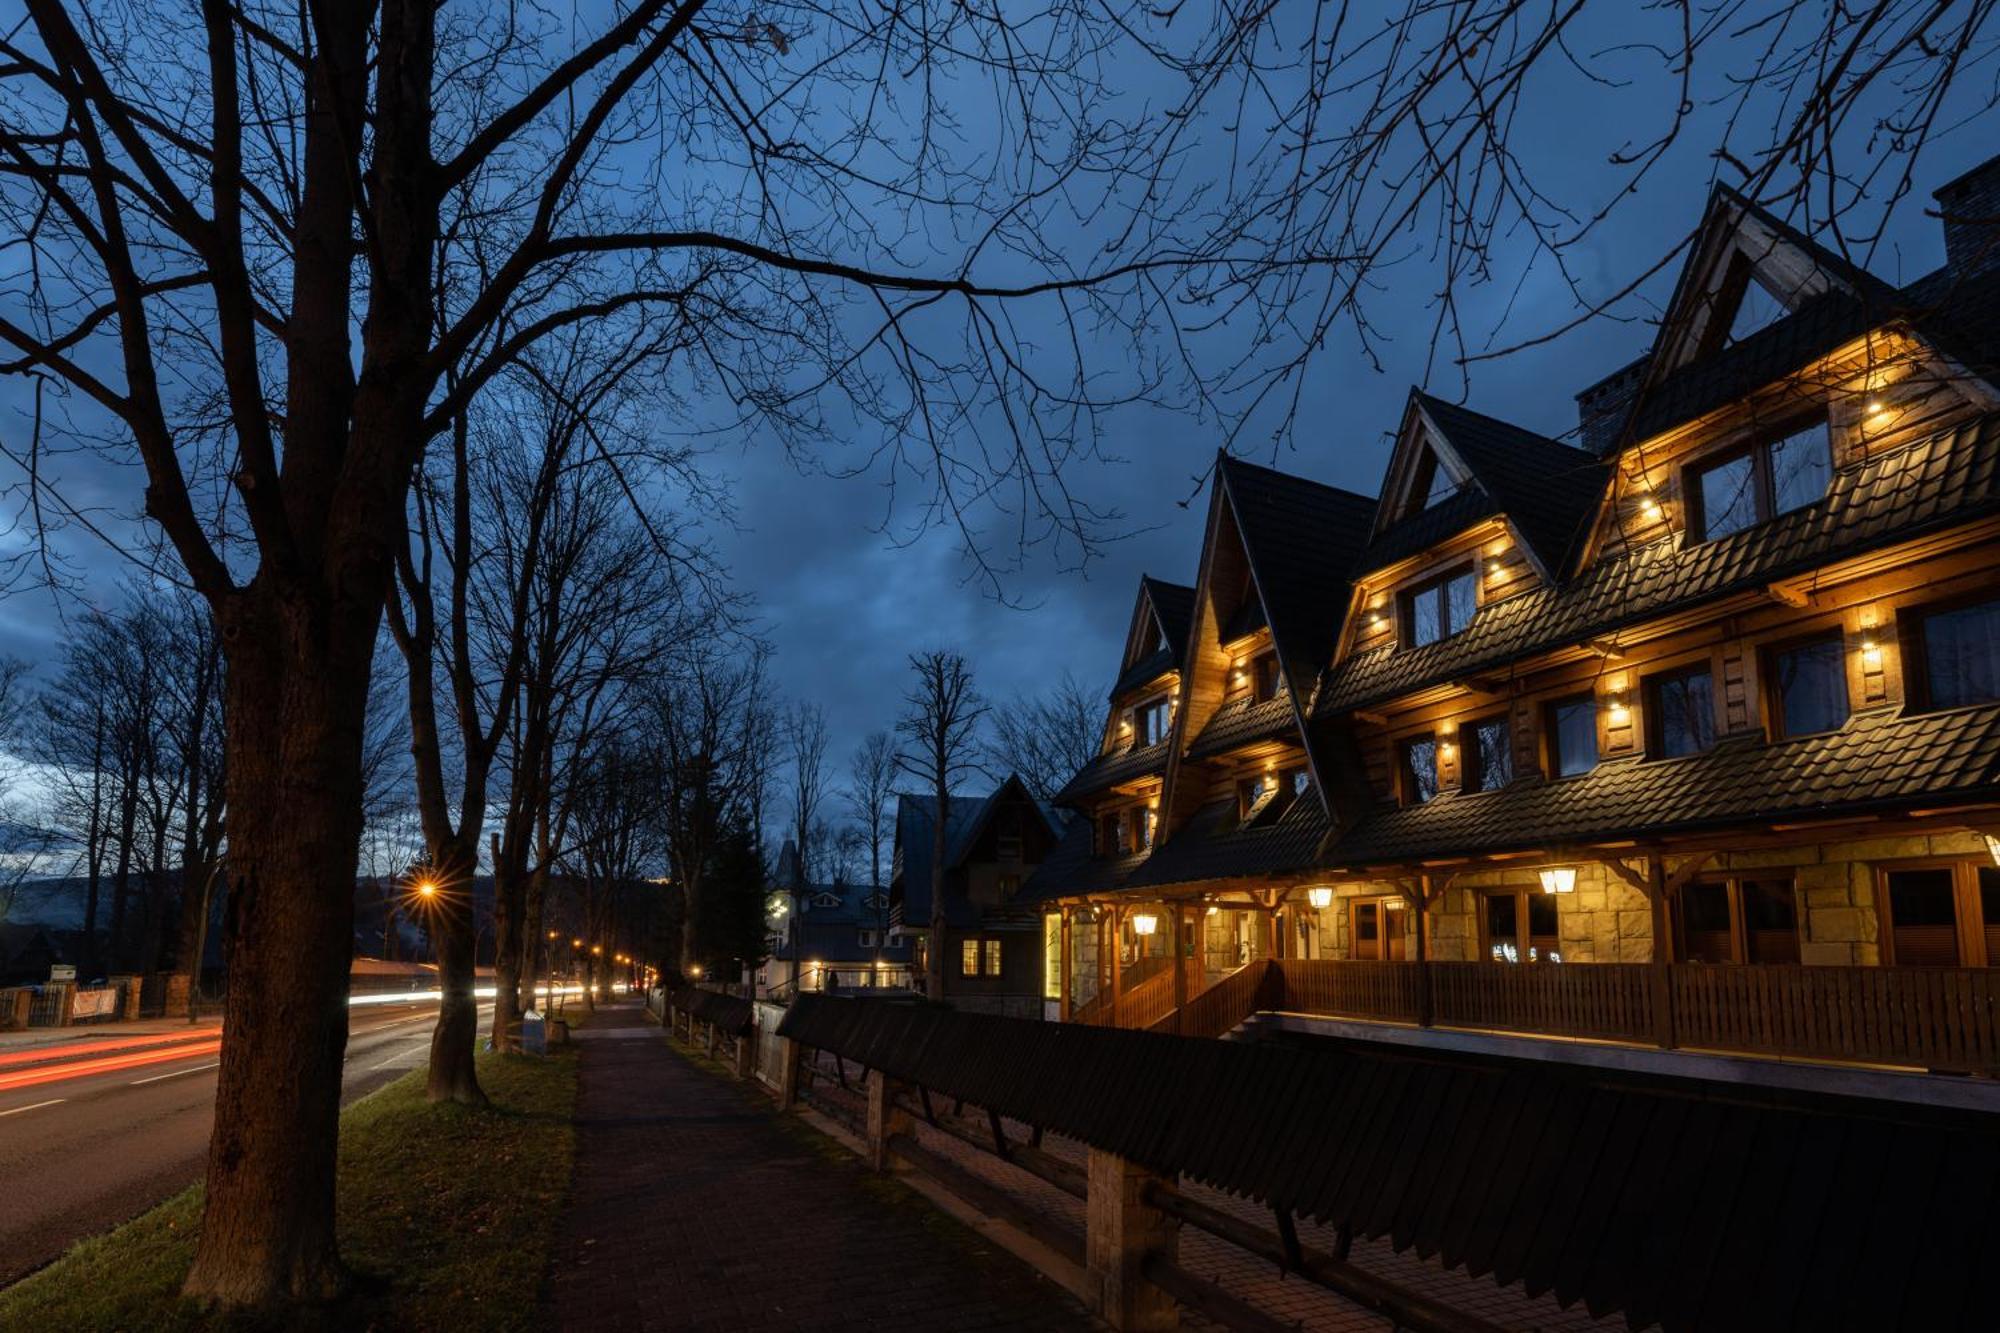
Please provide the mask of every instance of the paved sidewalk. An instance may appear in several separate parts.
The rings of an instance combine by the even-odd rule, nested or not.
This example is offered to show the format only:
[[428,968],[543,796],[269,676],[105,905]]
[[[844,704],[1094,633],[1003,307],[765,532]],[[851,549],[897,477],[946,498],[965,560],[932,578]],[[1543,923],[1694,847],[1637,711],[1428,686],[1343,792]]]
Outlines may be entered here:
[[904,1187],[878,1178],[797,1121],[779,1116],[766,1099],[694,1064],[671,1048],[637,1005],[608,1006],[577,1033],[582,1060],[576,1171],[545,1294],[550,1322],[559,1329],[651,1330],[1062,1330],[1100,1327],[1066,1291],[946,1216]]

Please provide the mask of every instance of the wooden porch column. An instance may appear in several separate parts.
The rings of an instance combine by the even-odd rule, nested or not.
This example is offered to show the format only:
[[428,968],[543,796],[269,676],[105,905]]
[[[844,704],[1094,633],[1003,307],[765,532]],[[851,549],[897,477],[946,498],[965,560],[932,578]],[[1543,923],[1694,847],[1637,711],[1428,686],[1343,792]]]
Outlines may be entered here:
[[1114,903],[1110,908],[1107,918],[1110,950],[1110,1002],[1109,1006],[1110,1024],[1114,1028],[1120,1026],[1120,996],[1122,973],[1122,931],[1121,926],[1122,906]]
[[748,1028],[738,1033],[736,1038],[734,1070],[735,1077],[740,1081],[748,1082],[755,1077],[755,1056],[758,1030],[753,1020]]
[[894,1100],[895,1085],[882,1069],[868,1070],[866,1135],[870,1167],[878,1173],[887,1173],[891,1166],[890,1140],[895,1134],[907,1132],[909,1128],[909,1116]]
[[1172,926],[1170,937],[1174,1015],[1174,1032],[1182,1032],[1182,1012],[1188,1000],[1187,972],[1184,959],[1185,925],[1185,904],[1178,902],[1165,904],[1171,913]]
[[1660,1047],[1670,1049],[1677,1045],[1672,999],[1671,963],[1673,955],[1671,897],[1664,856],[1656,851],[1648,855],[1647,895],[1650,901],[1652,938],[1651,999],[1655,1040]]
[[1062,1023],[1071,1021],[1073,1010],[1072,981],[1073,965],[1072,918],[1069,908],[1063,908],[1060,917],[1059,965],[1061,970],[1059,997],[1059,1016]]
[[1434,1011],[1428,952],[1429,934],[1428,914],[1435,890],[1433,877],[1428,873],[1419,875],[1417,901],[1413,903],[1412,944],[1417,986],[1417,1022],[1421,1026],[1427,1027],[1433,1025]]
[[1087,1154],[1086,1270],[1097,1311],[1112,1328],[1120,1330],[1170,1330],[1179,1327],[1179,1308],[1174,1299],[1144,1276],[1143,1267],[1148,1255],[1157,1254],[1171,1262],[1177,1255],[1178,1222],[1148,1202],[1145,1189],[1153,1181],[1172,1182],[1123,1158],[1092,1147]]

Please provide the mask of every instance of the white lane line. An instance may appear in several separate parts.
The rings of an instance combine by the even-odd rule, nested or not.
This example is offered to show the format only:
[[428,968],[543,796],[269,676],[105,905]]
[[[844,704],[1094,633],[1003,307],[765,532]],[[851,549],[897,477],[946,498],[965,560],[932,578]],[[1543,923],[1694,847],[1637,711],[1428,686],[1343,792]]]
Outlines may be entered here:
[[130,1086],[138,1086],[218,1068],[220,1061],[186,1069],[174,1071],[131,1081]]
[[60,1104],[68,1099],[62,1098],[57,1098],[0,1112],[0,1118],[15,1115],[42,1108]]

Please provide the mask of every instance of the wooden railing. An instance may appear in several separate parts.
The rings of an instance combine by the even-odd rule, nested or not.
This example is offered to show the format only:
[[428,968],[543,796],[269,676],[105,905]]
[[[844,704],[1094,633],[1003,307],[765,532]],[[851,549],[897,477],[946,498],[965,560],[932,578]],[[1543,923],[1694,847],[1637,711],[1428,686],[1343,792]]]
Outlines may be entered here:
[[[1432,962],[1426,967],[1400,962],[1288,959],[1255,961],[1202,990],[1190,982],[1187,1003],[1175,1014],[1171,967],[1152,968],[1118,1000],[1118,1024],[1216,1038],[1256,1012],[1273,1010],[1408,1023],[1420,1022],[1427,974],[1430,1020],[1434,1025],[1512,1033],[1646,1043],[1696,1050],[1906,1066],[2000,1077],[2000,968],[1673,964],[1663,969],[1648,963],[1531,965],[1479,962]],[[1076,1022],[1111,1022],[1108,994],[1076,1010]]]
[[1671,991],[1675,1031],[1679,1045],[1837,1060],[1920,1065],[1930,1069],[2000,1074],[2000,970],[1980,968],[1924,967],[1739,966],[1684,964],[1672,968]]
[[1214,1038],[1224,1035],[1258,1011],[1273,1007],[1278,993],[1276,964],[1272,960],[1260,959],[1240,967],[1195,996],[1177,1012],[1171,1010],[1149,1026],[1156,1031],[1176,1032],[1181,1035]]
[[1415,1022],[1418,996],[1416,969],[1405,963],[1394,962],[1279,959],[1278,1007],[1302,1012]]
[[1438,962],[1430,964],[1434,1023],[1452,1026],[1490,1028],[1544,1035],[1648,1041],[1654,1035],[1650,997],[1651,965],[1629,963],[1525,966],[1504,963]]

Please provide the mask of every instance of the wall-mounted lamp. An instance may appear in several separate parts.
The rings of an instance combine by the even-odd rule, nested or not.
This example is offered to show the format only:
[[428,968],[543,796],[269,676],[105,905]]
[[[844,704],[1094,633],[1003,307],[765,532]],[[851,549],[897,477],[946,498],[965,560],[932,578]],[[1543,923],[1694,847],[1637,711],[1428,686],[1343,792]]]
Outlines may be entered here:
[[1663,513],[1662,507],[1656,498],[1649,493],[1642,496],[1640,503],[1640,511],[1642,516],[1649,521],[1657,521],[1662,517]]
[[1615,695],[1610,698],[1608,713],[1609,719],[1614,725],[1624,725],[1629,719],[1629,710],[1621,696]]
[[1210,904],[1206,909],[1205,915],[1209,917],[1213,917],[1219,914],[1220,908],[1214,904]]
[[1130,918],[1133,931],[1137,935],[1143,937],[1150,937],[1156,932],[1158,924],[1157,916],[1150,912],[1134,912]]
[[1574,891],[1577,871],[1572,865],[1541,868],[1539,875],[1542,891],[1546,894],[1566,894]]
[[1308,889],[1307,896],[1309,904],[1314,910],[1324,910],[1330,906],[1334,896],[1332,888],[1327,886],[1316,886]]
[[1870,670],[1879,670],[1882,662],[1880,644],[1873,638],[1863,639],[1860,645],[1864,667]]

